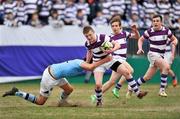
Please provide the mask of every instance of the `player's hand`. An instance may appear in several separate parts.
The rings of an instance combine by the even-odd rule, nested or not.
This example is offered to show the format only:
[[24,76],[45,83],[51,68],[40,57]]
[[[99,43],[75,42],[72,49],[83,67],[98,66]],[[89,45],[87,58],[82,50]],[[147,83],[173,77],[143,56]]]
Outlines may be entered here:
[[137,52],[137,55],[144,54],[144,51],[141,49],[140,48]]
[[112,56],[108,56],[106,57],[108,62],[112,60]]
[[131,30],[134,31],[138,30],[137,29],[137,25],[136,24],[132,24],[131,26]]
[[105,50],[104,52],[109,54],[115,51],[112,50],[112,48],[108,50]]

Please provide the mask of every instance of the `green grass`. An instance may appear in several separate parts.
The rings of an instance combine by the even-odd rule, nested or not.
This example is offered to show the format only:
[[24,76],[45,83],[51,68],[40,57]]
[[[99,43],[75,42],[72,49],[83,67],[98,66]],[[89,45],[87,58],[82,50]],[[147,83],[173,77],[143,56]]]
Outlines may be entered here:
[[[167,98],[158,97],[159,85],[155,84],[144,84],[141,88],[142,90],[146,90],[149,92],[147,96],[140,101],[134,94],[131,99],[127,100],[125,98],[127,84],[125,84],[120,92],[120,99],[114,98],[110,90],[104,96],[104,104],[102,108],[95,108],[95,104],[91,104],[90,95],[94,93],[94,84],[78,84],[72,83],[75,89],[71,96],[69,98],[70,103],[78,103],[80,107],[53,107],[52,105],[57,102],[59,95],[61,91],[58,87],[54,88],[53,92],[46,104],[42,106],[38,106],[22,99],[18,97],[0,97],[0,119],[117,119],[115,118],[122,119],[180,119],[180,87],[173,88],[170,84],[167,90],[168,96]],[[13,85],[25,91],[38,95],[39,91],[39,83],[30,83],[24,82],[22,83],[18,83],[0,84],[0,94],[2,95],[5,91],[9,90]]]

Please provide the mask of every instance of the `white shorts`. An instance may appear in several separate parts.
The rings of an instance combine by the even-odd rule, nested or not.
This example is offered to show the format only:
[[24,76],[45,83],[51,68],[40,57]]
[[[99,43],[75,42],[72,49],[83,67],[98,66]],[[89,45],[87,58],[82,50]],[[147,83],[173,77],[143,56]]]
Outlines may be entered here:
[[40,94],[45,97],[51,96],[50,95],[53,89],[53,87],[59,85],[57,86],[62,86],[68,83],[69,82],[65,79],[67,78],[56,79],[58,80],[55,79],[49,74],[48,69],[47,67],[43,73],[42,79],[40,85]]
[[118,55],[112,57],[115,59],[115,60],[121,62],[119,63],[124,63],[122,62],[126,61],[126,58],[124,58],[120,56],[116,56]]
[[162,56],[158,53],[148,52],[148,55],[147,56],[150,63],[149,67],[150,65],[150,67],[154,66],[155,61],[160,58],[162,58]]
[[171,52],[166,52],[165,51],[164,58],[168,63],[169,64],[171,65],[172,63],[171,56]]
[[111,66],[117,61],[119,60],[113,59],[112,60],[99,66],[95,68],[93,72],[104,72],[109,69],[110,69]]

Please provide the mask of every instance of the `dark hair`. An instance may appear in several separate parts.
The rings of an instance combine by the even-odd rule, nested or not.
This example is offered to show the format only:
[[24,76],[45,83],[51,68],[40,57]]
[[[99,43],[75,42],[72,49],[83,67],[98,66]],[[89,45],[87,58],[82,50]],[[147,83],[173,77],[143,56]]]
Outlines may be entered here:
[[161,15],[155,15],[154,14],[153,19],[156,18],[158,18],[159,17],[162,23],[162,19],[163,19]]
[[83,34],[86,34],[90,31],[94,32],[93,28],[90,26],[85,26],[83,29]]
[[117,22],[119,22],[119,26],[121,26],[121,18],[119,16],[115,16],[111,19],[110,23],[112,26],[112,23]]

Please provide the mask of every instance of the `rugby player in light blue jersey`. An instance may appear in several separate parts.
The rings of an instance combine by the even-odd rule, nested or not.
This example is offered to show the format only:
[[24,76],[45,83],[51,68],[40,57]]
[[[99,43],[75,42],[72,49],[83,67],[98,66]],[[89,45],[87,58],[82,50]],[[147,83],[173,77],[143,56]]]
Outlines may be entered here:
[[107,62],[111,61],[112,57],[110,56],[108,56],[103,59],[97,62],[95,62],[91,64],[87,63],[83,60],[77,59],[72,60],[56,64],[53,64],[49,66],[44,70],[42,78],[40,85],[40,92],[39,96],[36,96],[32,94],[24,92],[14,87],[9,91],[5,92],[2,96],[4,97],[9,96],[15,96],[22,97],[22,98],[38,105],[42,105],[46,102],[52,91],[54,86],[59,86],[63,91],[60,96],[59,99],[57,107],[58,106],[75,106],[68,103],[67,100],[68,96],[72,93],[73,89],[73,88],[69,82],[67,81],[65,77],[76,76],[82,73],[83,70],[92,70],[97,67]]

